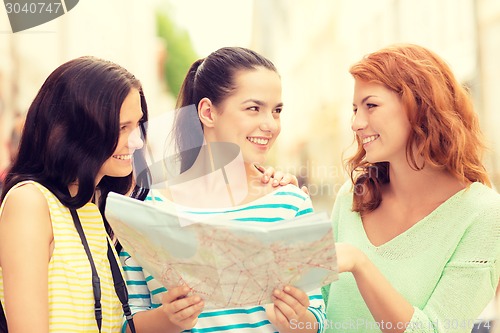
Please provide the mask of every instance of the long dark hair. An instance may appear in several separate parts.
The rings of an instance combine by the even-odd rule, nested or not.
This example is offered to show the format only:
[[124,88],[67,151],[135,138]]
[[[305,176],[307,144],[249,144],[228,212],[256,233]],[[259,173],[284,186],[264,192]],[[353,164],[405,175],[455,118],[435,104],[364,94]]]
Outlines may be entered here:
[[203,135],[202,126],[198,116],[197,109],[199,102],[204,98],[209,98],[213,104],[217,105],[233,92],[236,87],[234,80],[236,72],[242,70],[253,70],[259,67],[263,67],[277,73],[277,69],[272,62],[263,56],[249,49],[240,47],[224,47],[213,52],[205,58],[199,59],[192,64],[183,82],[176,104],[176,113],[173,132],[173,139],[175,140],[176,150],[180,160],[180,173],[184,172],[192,166],[198,154],[203,142]]
[[[120,114],[121,105],[132,89],[139,90],[143,115],[142,124],[148,120],[147,106],[140,82],[124,68],[114,63],[94,57],[87,56],[68,61],[53,71],[43,84],[28,111],[19,147],[19,152],[6,177],[1,199],[3,201],[7,192],[17,183],[27,180],[33,180],[48,188],[68,208],[79,208],[92,200],[96,191],[95,179],[104,162],[112,155],[118,143]],[[126,177],[104,177],[96,187],[100,195],[98,204],[102,214],[104,208],[106,195],[111,191],[124,194],[130,190],[133,183],[132,174]],[[142,200],[147,194],[145,178],[137,179],[133,195]],[[143,150],[137,150],[134,154],[134,163],[145,164]],[[68,190],[68,185],[78,182],[78,193],[72,197]],[[105,220],[107,232],[112,235],[111,229]],[[145,140],[145,128],[141,125],[142,133]]]

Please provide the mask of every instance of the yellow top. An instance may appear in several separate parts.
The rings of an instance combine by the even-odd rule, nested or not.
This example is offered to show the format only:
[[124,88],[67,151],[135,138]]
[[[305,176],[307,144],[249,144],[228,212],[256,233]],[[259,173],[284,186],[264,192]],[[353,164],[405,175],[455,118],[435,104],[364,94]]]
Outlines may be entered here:
[[[74,225],[70,211],[46,188],[38,183],[31,181],[18,183],[14,188],[30,183],[35,185],[44,195],[47,201],[51,218],[54,240],[54,250],[49,263],[48,277],[49,287],[49,329],[50,333],[63,332],[98,332],[94,311],[94,299],[91,281],[92,274],[90,264],[80,238]],[[89,203],[77,210],[100,279],[101,287],[101,299],[103,319],[101,332],[120,332],[123,321],[123,313],[121,304],[115,292],[113,281],[107,254],[107,246],[109,239],[105,230],[101,214],[95,204]],[[4,303],[2,271],[0,267],[0,298]],[[3,204],[0,208],[0,215],[3,208]]]

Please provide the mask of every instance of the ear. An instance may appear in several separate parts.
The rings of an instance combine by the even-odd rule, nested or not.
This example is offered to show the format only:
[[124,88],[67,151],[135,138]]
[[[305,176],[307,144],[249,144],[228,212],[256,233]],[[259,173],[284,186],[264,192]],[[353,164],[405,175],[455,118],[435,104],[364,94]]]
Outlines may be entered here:
[[206,98],[201,99],[198,105],[198,115],[200,120],[205,127],[214,127],[215,120],[217,115],[214,106],[211,101],[211,100],[205,97]]

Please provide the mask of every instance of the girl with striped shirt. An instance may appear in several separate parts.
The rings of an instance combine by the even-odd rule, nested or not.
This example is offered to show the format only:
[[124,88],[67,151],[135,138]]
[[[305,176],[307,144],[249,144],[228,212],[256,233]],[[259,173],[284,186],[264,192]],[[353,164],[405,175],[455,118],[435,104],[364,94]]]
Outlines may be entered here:
[[[270,183],[263,185],[261,172],[255,168],[255,164],[264,162],[267,154],[280,132],[280,115],[283,105],[281,97],[281,80],[274,65],[269,60],[250,50],[236,47],[228,47],[217,50],[208,56],[193,63],[184,81],[178,101],[174,129],[175,142],[180,162],[181,177],[215,166],[212,159],[218,143],[232,143],[239,147],[242,157],[243,177],[236,177],[236,183],[231,183],[231,190],[235,197],[242,193],[238,200],[228,204],[223,202],[214,193],[218,187],[225,190],[229,183],[210,184],[210,189],[205,191],[195,186],[166,193],[165,197],[157,196],[155,192],[150,194],[149,200],[166,200],[175,209],[192,218],[202,216],[219,217],[239,223],[272,224],[312,212],[311,199],[294,185],[288,185],[277,189]],[[290,286],[275,290],[272,297],[274,302],[265,307],[257,306],[203,311],[204,301],[199,295],[189,293],[189,287],[181,286],[167,290],[123,250],[120,255],[127,281],[135,323],[142,332],[260,332],[321,332],[325,318],[323,300],[319,289],[309,295],[297,288]],[[241,192],[242,187],[248,191]]]

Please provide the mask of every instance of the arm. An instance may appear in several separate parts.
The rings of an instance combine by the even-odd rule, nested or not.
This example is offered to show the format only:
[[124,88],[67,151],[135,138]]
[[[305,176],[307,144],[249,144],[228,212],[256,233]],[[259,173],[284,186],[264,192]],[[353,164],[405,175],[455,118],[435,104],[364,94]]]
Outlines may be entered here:
[[[162,306],[154,309],[152,307],[151,292],[148,287],[142,267],[132,258],[126,252],[122,250],[120,256],[122,263],[129,293],[129,300],[132,311],[134,314],[134,323],[138,331],[146,333],[151,332],[165,333],[166,332],[177,332],[194,327],[197,321],[197,317],[203,308],[203,302],[200,297],[195,295],[187,297],[189,290],[182,287],[174,288],[164,293]],[[127,325],[127,332],[131,332]]]
[[337,243],[336,246],[339,273],[348,272],[352,272],[359,290],[364,300],[372,315],[377,323],[392,323],[381,327],[382,332],[405,332],[405,327],[397,328],[403,325],[400,323],[409,323],[413,315],[414,309],[412,305],[398,292],[382,274],[374,264],[359,250],[353,246],[345,243]]
[[308,309],[311,313],[312,312],[316,319],[316,324],[318,328],[316,332],[321,333],[325,331],[326,325],[326,306],[324,300],[322,296],[321,288],[318,288],[308,293],[310,303]]
[[[152,310],[138,312],[134,317],[134,322],[138,332],[146,333],[180,332],[184,330],[193,328],[197,324],[197,319],[203,308],[204,304],[200,297],[197,295],[188,296],[190,289],[184,286],[180,286],[167,291],[162,298],[162,306]],[[126,332],[130,332],[128,327]]]
[[[266,307],[266,313],[270,322],[278,329],[280,333],[311,333],[322,332],[324,313],[320,308],[311,307],[308,295],[300,289],[290,286],[286,286],[281,290],[275,290],[273,293],[273,305]],[[318,320],[318,315],[321,316],[321,320]]]
[[[332,211],[331,216],[334,241],[336,241],[338,237],[338,224],[340,212],[340,200],[339,198],[349,192],[349,189],[351,185],[351,181],[346,181],[341,187],[336,195],[336,197]],[[321,288],[321,292],[325,303],[325,307],[328,308],[328,301],[330,290],[331,284],[327,284]]]
[[389,330],[387,324],[383,332],[419,332],[423,333],[432,332],[470,332],[473,322],[493,296],[498,283],[500,267],[500,230],[497,225],[500,215],[500,206],[478,210],[473,222],[463,235],[446,265],[441,273],[441,277],[432,294],[423,306],[417,307],[410,304],[399,294],[362,252],[352,246],[345,244],[338,244],[337,248],[339,263],[339,270],[352,272],[362,296],[376,321],[388,323],[394,328],[407,324],[407,328]]
[[[2,268],[5,302],[4,307],[10,332],[49,332],[48,283],[48,265],[51,255],[51,248],[53,240],[53,236],[49,210],[45,197],[35,186],[29,184],[12,190],[6,200],[0,220],[0,264]],[[25,320],[28,313],[30,320]]]
[[150,291],[147,284],[144,272],[141,266],[131,257],[129,253],[122,249],[119,254],[119,258],[123,269],[124,279],[126,283],[129,296],[129,304],[133,315],[138,312],[152,309],[152,303]]

